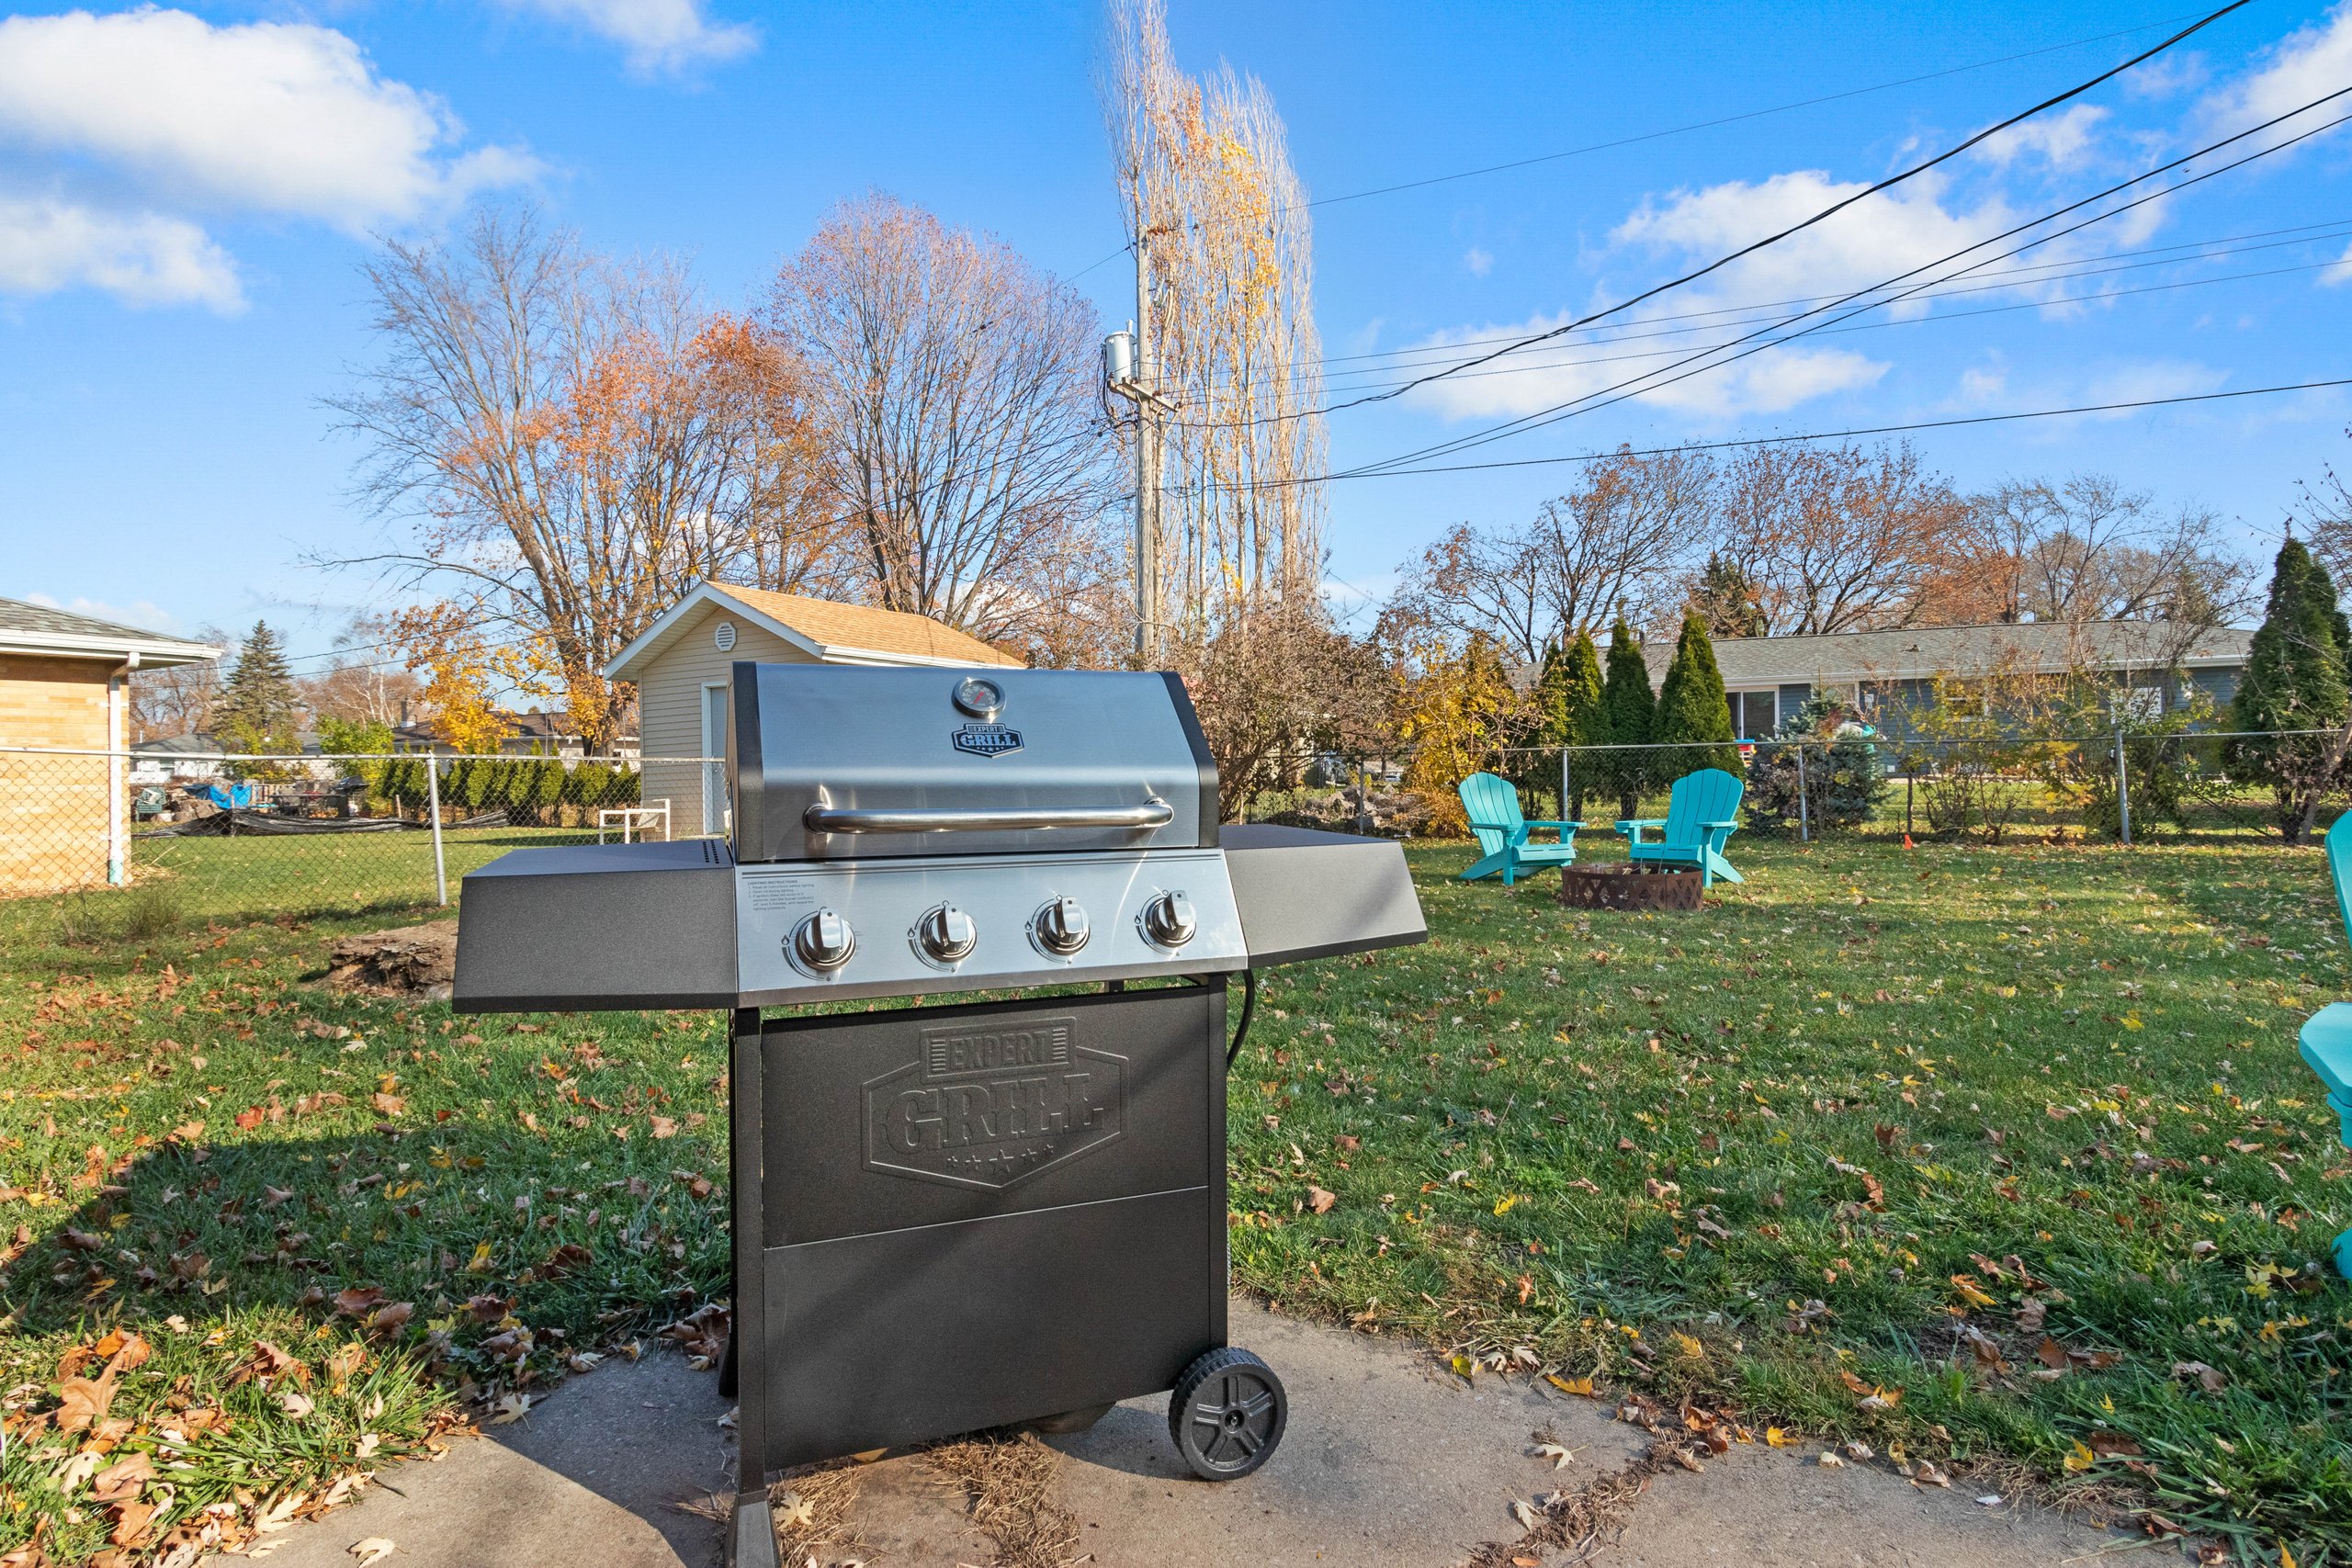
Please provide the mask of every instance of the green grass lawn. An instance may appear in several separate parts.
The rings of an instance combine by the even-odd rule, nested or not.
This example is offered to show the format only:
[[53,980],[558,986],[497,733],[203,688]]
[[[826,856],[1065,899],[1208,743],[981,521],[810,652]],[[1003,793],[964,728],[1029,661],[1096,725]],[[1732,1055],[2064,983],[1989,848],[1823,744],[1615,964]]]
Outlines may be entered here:
[[[1484,1377],[1498,1364],[1733,1410],[1752,1427],[1855,1436],[1914,1459],[2022,1464],[2053,1485],[2122,1499],[2275,1563],[2283,1540],[2303,1564],[2352,1562],[2352,1487],[2341,1430],[2351,1297],[2327,1261],[2352,1161],[2292,1036],[2305,1014],[2346,991],[2346,959],[2317,852],[2252,841],[2154,849],[1808,847],[1733,840],[1751,880],[1688,916],[1578,915],[1552,904],[1553,883],[1456,885],[1466,845],[1411,850],[1434,934],[1428,946],[1275,972],[1231,1094],[1235,1279],[1293,1309],[1431,1344]],[[238,1540],[272,1510],[308,1512],[383,1458],[431,1445],[456,1408],[481,1416],[725,1292],[721,1021],[710,1014],[454,1019],[444,1007],[334,995],[304,982],[335,934],[414,918],[288,873],[296,916],[263,922],[152,918],[134,939],[85,916],[78,945],[59,944],[62,904],[0,904],[0,1378],[9,1442],[0,1481],[0,1556],[39,1536],[50,1562],[78,1564],[130,1536],[129,1562],[205,1527]]]

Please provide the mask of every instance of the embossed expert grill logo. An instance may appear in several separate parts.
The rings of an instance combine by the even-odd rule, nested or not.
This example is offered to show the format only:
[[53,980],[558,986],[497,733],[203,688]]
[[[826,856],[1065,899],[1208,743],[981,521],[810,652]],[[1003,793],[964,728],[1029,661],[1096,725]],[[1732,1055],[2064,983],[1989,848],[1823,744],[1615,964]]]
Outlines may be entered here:
[[1126,1057],[1075,1043],[1072,1018],[933,1026],[920,1032],[918,1059],[865,1085],[865,1166],[873,1170],[973,1189],[998,1190],[1114,1141],[1125,1132]]
[[965,725],[951,733],[951,740],[956,749],[972,754],[987,757],[1002,755],[1023,749],[1023,738],[1018,730],[1006,726],[991,724]]

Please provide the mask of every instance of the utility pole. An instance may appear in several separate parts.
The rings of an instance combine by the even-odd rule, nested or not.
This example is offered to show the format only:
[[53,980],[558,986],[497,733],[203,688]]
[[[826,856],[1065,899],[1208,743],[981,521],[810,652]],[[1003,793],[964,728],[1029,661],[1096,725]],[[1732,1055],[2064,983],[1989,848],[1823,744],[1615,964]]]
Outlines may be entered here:
[[1102,345],[1106,390],[1133,403],[1136,411],[1136,591],[1137,619],[1135,648],[1139,663],[1148,668],[1159,664],[1162,615],[1158,569],[1160,543],[1161,420],[1169,406],[1158,394],[1149,298],[1148,227],[1140,228],[1136,240],[1136,319],[1128,332],[1111,333]]

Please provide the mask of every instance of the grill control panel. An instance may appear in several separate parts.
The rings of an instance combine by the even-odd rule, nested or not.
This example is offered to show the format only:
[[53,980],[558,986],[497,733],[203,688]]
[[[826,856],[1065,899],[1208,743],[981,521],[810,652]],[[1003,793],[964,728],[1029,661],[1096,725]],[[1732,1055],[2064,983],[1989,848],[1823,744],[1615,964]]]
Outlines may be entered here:
[[740,865],[735,872],[741,1001],[747,1006],[801,1004],[828,997],[844,998],[1227,971],[1246,967],[1246,946],[1223,855],[1219,851],[1188,849],[1136,853],[976,856]]

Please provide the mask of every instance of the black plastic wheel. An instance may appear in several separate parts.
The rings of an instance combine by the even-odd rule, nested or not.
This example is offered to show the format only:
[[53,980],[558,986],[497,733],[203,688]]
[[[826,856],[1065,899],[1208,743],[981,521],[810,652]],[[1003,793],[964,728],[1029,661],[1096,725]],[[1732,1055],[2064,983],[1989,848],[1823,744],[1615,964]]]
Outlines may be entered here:
[[1113,1408],[1113,1404],[1105,1404],[1073,1410],[1031,1420],[1023,1424],[1030,1429],[1042,1435],[1068,1435],[1084,1432],[1093,1426]]
[[1248,1350],[1227,1347],[1204,1353],[1184,1371],[1171,1393],[1169,1414],[1170,1436],[1188,1467],[1204,1481],[1230,1481],[1248,1475],[1266,1461],[1281,1440],[1287,1422],[1287,1397],[1280,1380],[1262,1359]]

